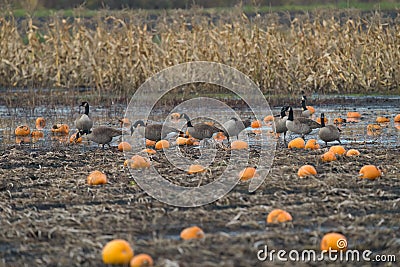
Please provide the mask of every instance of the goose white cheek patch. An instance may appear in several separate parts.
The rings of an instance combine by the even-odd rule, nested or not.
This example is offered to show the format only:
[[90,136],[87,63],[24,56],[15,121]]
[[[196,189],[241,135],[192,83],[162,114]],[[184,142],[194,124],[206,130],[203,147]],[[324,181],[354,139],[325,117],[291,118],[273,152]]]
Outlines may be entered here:
[[[250,109],[251,119],[262,121],[265,116],[273,115],[264,96],[255,83],[248,77],[239,71],[226,65],[212,62],[190,62],[168,68],[156,74],[140,86],[132,97],[124,116],[132,122],[139,120],[152,121],[151,115],[157,102],[170,91],[180,86],[195,83],[203,83],[217,85],[227,89],[244,101]],[[231,191],[239,181],[239,172],[249,166],[250,150],[228,150],[229,156],[223,171],[212,182],[196,187],[187,187],[174,184],[163,177],[153,165],[149,169],[143,170],[130,169],[135,182],[150,195],[162,202],[179,207],[194,207],[204,205],[216,201]],[[208,97],[197,97],[194,93],[192,98],[177,105],[170,112],[164,116],[165,120],[156,122],[185,131],[186,120],[181,118],[178,122],[169,120],[172,113],[185,113],[189,116],[191,121],[213,121],[215,126],[220,127],[227,121],[233,117],[240,118],[239,114],[230,106],[219,100]],[[257,174],[249,183],[249,192],[255,191],[263,182],[269,172],[275,153],[276,139],[267,134],[267,129],[260,128],[259,134],[251,142],[250,149],[254,148],[258,151]],[[190,165],[199,164],[209,169],[218,159],[216,147],[212,146],[200,147],[200,154],[198,158],[189,157],[176,147],[164,150],[165,156],[169,163],[173,168],[186,173]],[[124,152],[126,158],[130,158],[145,148],[144,138],[134,138],[128,133],[123,136],[124,140],[132,144],[133,150],[129,152]],[[250,143],[249,136],[241,134],[239,138],[245,138]]]

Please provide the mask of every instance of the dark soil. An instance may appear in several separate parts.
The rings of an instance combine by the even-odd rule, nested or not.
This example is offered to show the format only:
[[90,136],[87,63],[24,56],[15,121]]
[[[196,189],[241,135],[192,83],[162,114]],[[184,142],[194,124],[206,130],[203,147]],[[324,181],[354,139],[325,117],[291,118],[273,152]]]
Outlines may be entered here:
[[[371,250],[374,254],[394,254],[399,261],[400,241],[400,201],[400,148],[399,144],[386,148],[369,145],[349,145],[345,148],[358,148],[362,155],[354,159],[343,157],[333,163],[322,163],[318,158],[327,148],[315,151],[288,150],[279,144],[271,172],[263,184],[253,193],[248,193],[248,182],[241,182],[227,195],[215,202],[198,208],[179,208],[162,203],[149,196],[137,186],[128,169],[123,166],[124,155],[114,147],[105,150],[78,146],[61,146],[53,149],[43,148],[33,149],[24,145],[9,146],[7,150],[0,151],[0,266],[104,266],[101,257],[102,247],[109,241],[116,238],[126,239],[133,247],[135,254],[148,253],[154,258],[156,266],[265,266],[272,263],[257,260],[257,251],[267,245],[269,249],[301,250],[312,249],[319,251],[319,243],[325,233],[333,231],[343,233],[347,238],[350,249]],[[293,222],[276,225],[267,225],[265,221],[267,214],[274,208],[285,209],[293,215]],[[376,164],[384,170],[384,177],[374,180],[358,179],[358,172],[364,164]],[[181,229],[197,224],[206,232],[206,238],[202,240],[182,241],[179,237]],[[161,151],[151,159],[166,175],[171,174],[175,181],[184,181],[187,175],[170,169]],[[88,186],[86,182],[87,174],[96,169],[105,172],[109,183],[101,186]],[[297,178],[297,169],[304,164],[312,164],[317,168],[318,176],[309,178]],[[275,261],[273,265],[306,265],[321,266],[320,262],[283,262]],[[221,164],[211,165],[210,180],[220,172]],[[346,265],[374,266],[374,262],[353,262]],[[187,186],[197,186],[195,181]],[[224,161],[224,151],[220,152]],[[334,265],[339,263],[325,262]]]

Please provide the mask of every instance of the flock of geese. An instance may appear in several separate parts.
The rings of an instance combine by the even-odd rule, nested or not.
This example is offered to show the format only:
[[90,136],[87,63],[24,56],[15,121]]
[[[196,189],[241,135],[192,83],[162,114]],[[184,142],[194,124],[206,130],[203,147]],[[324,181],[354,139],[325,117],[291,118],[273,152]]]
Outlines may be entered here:
[[[143,120],[139,120],[130,126],[130,133],[132,136],[135,130],[143,137],[149,140],[156,142],[174,135],[183,136],[187,134],[196,139],[206,141],[218,133],[225,135],[229,143],[231,137],[239,138],[240,133],[251,125],[250,119],[244,120],[240,120],[234,117],[225,122],[221,128],[206,122],[197,123],[193,125],[191,120],[187,114],[183,113],[179,115],[179,119],[185,119],[187,131],[184,132],[173,127],[161,124],[146,124]],[[327,144],[329,142],[338,141],[340,144],[340,134],[341,130],[335,125],[325,125],[325,120],[324,113],[320,113],[321,124],[309,118],[313,113],[313,109],[305,105],[307,99],[304,94],[301,99],[301,103],[302,109],[298,117],[294,118],[294,111],[292,107],[288,106],[282,107],[279,115],[275,116],[272,126],[275,133],[279,134],[283,133],[283,139],[286,144],[286,134],[288,131],[300,135],[303,139],[315,129],[319,129],[318,137]],[[122,130],[106,126],[99,126],[93,129],[93,122],[89,115],[89,106],[88,102],[83,102],[78,108],[85,107],[85,112],[75,122],[75,126],[78,131],[76,135],[76,140],[81,136],[86,136],[87,139],[103,146],[109,145],[113,138],[123,134]]]

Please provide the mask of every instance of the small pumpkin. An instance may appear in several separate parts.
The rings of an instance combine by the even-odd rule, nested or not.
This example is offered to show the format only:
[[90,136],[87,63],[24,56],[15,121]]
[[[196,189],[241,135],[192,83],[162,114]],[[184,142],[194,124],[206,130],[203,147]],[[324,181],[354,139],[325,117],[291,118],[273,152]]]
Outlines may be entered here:
[[345,251],[347,248],[347,240],[345,236],[341,234],[337,233],[326,233],[321,240],[320,247],[321,250],[324,251],[334,250],[339,251]]
[[186,146],[187,145],[189,146],[198,145],[198,140],[192,137],[188,137],[190,138],[187,138],[186,142]]
[[251,127],[254,128],[260,128],[262,124],[261,125],[261,121],[257,120],[251,122]]
[[375,179],[381,176],[382,174],[380,170],[374,165],[365,165],[360,169],[359,174],[360,178],[373,179]]
[[157,150],[168,149],[170,146],[169,142],[166,140],[162,140],[158,141],[155,145],[155,147]]
[[347,151],[346,154],[347,157],[358,156],[360,155],[360,152],[358,150],[354,149],[351,149]]
[[282,222],[292,221],[292,217],[290,213],[281,209],[274,209],[268,214],[267,219],[266,218],[267,223],[271,224],[284,223]]
[[42,117],[38,117],[40,118],[37,118],[35,123],[36,127],[36,129],[41,130],[43,130],[46,125],[46,122],[44,118]]
[[274,121],[274,116],[272,115],[268,115],[266,116],[265,116],[263,120],[264,120],[265,124],[266,123]]
[[201,165],[194,164],[194,165],[189,166],[189,168],[187,172],[189,173],[187,174],[192,174],[201,173],[206,171],[206,169]]
[[303,165],[303,166],[299,168],[297,175],[301,178],[309,176],[317,175],[317,172],[315,168],[311,165]]
[[335,146],[330,147],[329,151],[333,152],[334,153],[336,154],[334,155],[345,155],[346,151],[346,150],[343,146],[339,145],[335,145]]
[[71,135],[69,139],[69,142],[72,143],[81,143],[82,141],[82,136],[81,136],[77,139],[76,140],[77,133],[75,133]]
[[106,184],[107,182],[107,178],[105,174],[100,171],[96,170],[94,171],[88,175],[87,179],[87,183],[90,185],[95,185]]
[[172,113],[170,116],[171,120],[176,122],[177,121],[180,119],[180,114],[175,112],[176,113]]
[[291,149],[295,148],[300,149],[306,148],[305,147],[305,142],[302,138],[298,137],[299,138],[296,138],[292,140],[288,143],[288,148]]
[[224,135],[224,133],[222,132],[217,132],[219,133],[215,134],[213,138],[217,141],[222,141],[228,138]]
[[357,119],[361,118],[361,114],[358,112],[348,112],[347,114],[347,118],[359,118]]
[[44,137],[44,133],[42,131],[38,130],[34,130],[31,132],[31,136],[35,138],[42,138]]
[[246,168],[239,173],[240,180],[242,181],[246,181],[252,178],[256,175],[256,168],[252,167],[248,167]]
[[63,135],[68,135],[69,133],[69,126],[65,124],[55,124],[55,126],[54,124],[51,130],[53,132],[51,133]]
[[[316,120],[317,123],[321,124],[321,119],[319,116]],[[328,123],[328,120],[325,116],[324,118],[324,122],[325,124]]]
[[315,108],[312,106],[306,106],[306,107],[310,112],[311,115],[315,113]]
[[334,120],[334,124],[338,125],[341,124],[348,122],[346,121],[347,120],[340,117],[339,118],[335,118]]
[[321,159],[323,162],[327,162],[336,161],[337,159],[335,153],[331,151],[329,151],[327,152],[322,155],[321,154]]
[[129,127],[131,124],[128,118],[121,118],[123,119],[119,119],[120,125],[120,127]]
[[18,126],[15,130],[15,135],[18,136],[27,136],[31,134],[29,126],[25,125],[22,125]]
[[120,142],[118,145],[118,150],[122,152],[123,151],[130,151],[132,150],[132,146],[127,142],[123,141],[124,142]]
[[376,122],[379,123],[386,123],[390,122],[390,119],[388,117],[384,117],[380,116],[378,118],[377,116]]
[[156,154],[156,151],[154,149],[146,148],[141,151],[148,154]]
[[134,155],[130,160],[129,158],[126,162],[125,160],[126,164],[124,163],[125,166],[128,166],[131,168],[135,169],[139,169],[146,168],[150,167],[150,161],[146,158],[143,157],[139,155]]
[[320,147],[320,146],[317,141],[316,139],[309,139],[306,144],[305,147],[305,149],[309,149],[313,150],[321,148]]
[[188,138],[182,137],[177,137],[176,142],[176,144],[180,146],[187,145]]
[[142,254],[144,253],[134,256],[130,261],[130,267],[149,267],[154,266],[154,264],[153,260],[151,256],[147,254]]
[[183,240],[198,239],[204,238],[205,236],[204,232],[200,227],[196,226],[192,226],[184,229],[181,231],[180,236]]
[[153,140],[146,139],[145,144],[147,147],[154,147],[156,145],[156,141],[151,141]]
[[400,114],[397,114],[394,119],[394,122],[400,122]]
[[236,140],[230,143],[232,144],[230,145],[232,150],[235,150],[248,149],[248,147],[249,147],[247,142],[240,140]]
[[103,247],[102,251],[102,255],[103,263],[107,264],[116,265],[125,265],[129,264],[134,255],[134,252],[128,242],[122,239],[116,239],[109,242]]

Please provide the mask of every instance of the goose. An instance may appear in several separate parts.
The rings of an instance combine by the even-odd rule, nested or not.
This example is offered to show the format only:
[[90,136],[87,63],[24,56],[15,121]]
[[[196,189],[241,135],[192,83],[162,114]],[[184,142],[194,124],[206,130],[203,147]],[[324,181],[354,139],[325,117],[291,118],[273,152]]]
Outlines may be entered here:
[[310,110],[307,108],[306,104],[306,100],[307,100],[306,96],[302,96],[301,104],[302,106],[302,111],[301,113],[302,117],[306,117],[307,118],[311,116],[312,115]]
[[85,101],[84,103],[83,101],[79,107],[85,107],[85,111],[79,119],[75,120],[75,126],[81,133],[82,134],[89,134],[90,130],[93,126],[93,121],[90,119],[89,114],[89,106],[88,102]]
[[247,120],[239,121],[237,118],[233,117],[232,118],[223,124],[223,126],[225,130],[225,134],[227,137],[229,142],[231,136],[236,136],[237,140],[238,138],[238,136],[243,130],[251,125],[251,121],[249,120]]
[[167,136],[173,133],[176,134],[184,134],[184,133],[175,128],[166,125],[160,124],[155,124],[145,125],[145,123],[141,120],[137,120],[131,127],[131,136],[135,130],[136,128],[139,133],[142,136],[152,141],[159,141],[163,139],[167,138]]
[[[86,138],[89,140],[102,145],[103,149],[106,144],[110,147],[109,143],[111,142],[113,137],[116,137],[122,135],[122,130],[120,130],[105,126],[100,126],[98,127],[93,129],[93,130],[86,134]],[[84,134],[79,131],[76,135],[76,141],[82,135]]]
[[328,141],[329,142],[335,141],[337,140],[341,145],[340,137],[340,133],[341,131],[337,126],[333,125],[325,125],[324,117],[324,113],[321,113],[321,128],[318,135],[319,135],[320,139],[324,141],[327,146]]
[[288,117],[286,116],[286,112],[288,109],[289,108],[285,106],[281,108],[280,118],[274,120],[274,129],[275,133],[283,133],[284,135],[284,142],[286,141],[285,139],[287,130],[286,123]]
[[201,123],[194,125],[192,125],[191,121],[188,115],[184,113],[180,114],[180,118],[185,118],[187,122],[186,124],[188,133],[194,138],[197,139],[201,140],[210,138],[216,133],[221,132],[225,134],[227,134],[222,130],[214,126],[210,125],[206,123]]
[[320,128],[321,128],[321,125],[313,120],[306,118],[301,117],[294,119],[292,107],[289,107],[289,113],[288,117],[286,121],[286,126],[288,130],[294,133],[301,134],[303,140],[305,135],[310,133],[313,129]]

